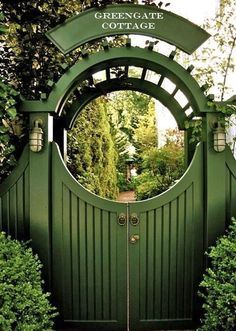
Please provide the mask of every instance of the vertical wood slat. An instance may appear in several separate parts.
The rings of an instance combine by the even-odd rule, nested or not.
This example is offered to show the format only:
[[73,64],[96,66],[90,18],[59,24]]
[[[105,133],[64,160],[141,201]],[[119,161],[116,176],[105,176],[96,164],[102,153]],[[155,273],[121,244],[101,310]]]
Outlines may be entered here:
[[182,318],[183,314],[183,301],[184,279],[184,243],[184,219],[185,217],[184,212],[185,208],[184,203],[184,194],[182,194],[178,199],[178,220],[177,241],[177,298],[176,313],[176,317]]
[[16,237],[17,239],[17,220],[18,212],[16,202],[17,196],[16,198],[17,190],[16,191],[17,182],[9,191],[9,233],[11,233],[15,239]]
[[30,210],[30,202],[29,183],[29,167],[27,167],[23,175],[23,179],[24,193],[23,191],[24,200],[23,207],[24,205],[23,211],[24,209],[24,220],[23,237],[21,238],[27,239],[29,238],[30,228],[30,216],[29,218]]
[[109,232],[109,253],[110,251],[109,261],[110,269],[109,267],[110,281],[110,307],[111,305],[110,312],[111,313],[110,318],[115,321],[117,314],[116,316],[117,310],[117,291],[116,280],[118,276],[117,273],[117,265],[113,262],[117,261],[117,254],[118,248],[117,250],[116,232],[117,228],[116,215],[112,213],[110,213]]
[[140,268],[142,268],[142,272],[140,273],[139,294],[139,298],[143,298],[140,302],[140,308],[139,306],[140,314],[140,319],[145,320],[147,315],[146,304],[146,298],[147,278],[146,274],[147,266],[146,258],[147,242],[147,228],[146,213],[142,213],[140,216],[140,232],[142,235],[142,237],[140,241]]
[[71,222],[70,195],[71,193],[65,185],[63,185],[62,205],[63,205],[62,214],[62,229],[63,239],[62,243],[63,251],[62,250],[63,258],[63,269],[67,272],[63,272],[64,277],[63,286],[64,293],[63,298],[64,300],[63,305],[66,319],[72,319],[72,290],[71,286],[72,286],[71,282],[72,274],[72,263],[71,249],[72,251],[71,244]]
[[154,250],[154,235],[153,237],[154,231],[154,210],[147,212],[147,239],[146,260],[146,267],[147,279],[146,290],[148,294],[147,296],[146,294],[146,311],[147,309],[146,318],[148,319],[152,319],[154,314],[154,295],[153,291],[154,285],[154,259],[155,255]]
[[86,233],[86,203],[80,199],[79,202],[79,259],[80,281],[80,314],[79,312],[77,313],[78,319],[86,320],[88,318],[87,313],[88,300],[87,285],[87,247],[86,242],[87,244]]
[[101,251],[102,257],[102,310],[102,315],[101,319],[108,320],[110,319],[110,288],[108,285],[110,282],[110,270],[109,266],[110,262],[109,255],[110,257],[109,246],[109,224],[110,222],[109,217],[109,213],[103,210],[102,215],[102,232],[101,230],[102,238],[102,253]]
[[16,200],[17,218],[17,229],[16,234],[17,238],[23,238],[24,236],[24,222],[27,221],[23,218],[25,218],[24,211],[24,176],[21,176],[16,184]]
[[231,183],[230,188],[230,205],[231,209],[230,207],[231,215],[229,216],[233,217],[232,216],[236,217],[236,179],[233,175],[232,172],[230,178],[231,176],[230,183]]
[[73,276],[71,280],[72,282],[72,314],[72,318],[73,318],[77,315],[80,310],[80,292],[79,288],[80,280],[79,273],[80,275],[79,262],[79,235],[78,228],[79,224],[78,215],[79,210],[78,209],[78,204],[79,204],[77,196],[75,196],[72,192],[71,197],[71,234],[72,256],[72,274]]
[[95,268],[94,273],[95,281],[94,279],[95,297],[95,319],[97,320],[101,320],[102,318],[102,264],[102,225],[101,214],[101,210],[97,208],[95,208],[94,217],[94,260]]
[[155,298],[155,307],[154,318],[157,319],[161,319],[162,309],[162,258],[161,260],[162,252],[162,208],[158,208],[155,212],[155,230],[154,234],[155,240],[155,265],[154,272],[155,286],[154,290]]
[[169,204],[163,206],[162,211],[162,318],[164,319],[168,319],[168,308],[169,286],[169,230]]
[[172,319],[176,317],[175,310],[176,305],[177,301],[177,287],[176,282],[177,260],[177,201],[176,199],[171,202],[170,207],[170,217],[171,221],[170,232],[170,243],[169,241],[170,247],[170,274],[169,293],[169,318]]
[[185,248],[185,265],[184,284],[185,288],[184,293],[184,317],[189,319],[192,315],[192,301],[193,281],[193,255],[194,249],[193,240],[194,236],[193,227],[193,212],[192,214],[193,206],[193,201],[194,197],[193,190],[193,185],[191,185],[186,192],[185,211]]
[[233,171],[228,165],[226,168],[226,205],[227,225],[230,223],[231,217],[235,216],[236,214],[236,178],[233,173]]
[[94,315],[94,298],[95,300],[94,285],[95,280],[94,277],[94,225],[93,208],[91,205],[87,204],[86,213],[86,222],[87,230],[85,236],[86,234],[87,254],[87,262],[86,260],[87,268],[87,289],[88,301],[87,305],[88,319],[90,320],[94,320],[95,316]]
[[3,216],[2,223],[2,230],[11,235],[9,227],[9,211],[10,213],[9,206],[9,191],[2,196],[2,218]]
[[12,184],[6,192],[4,192],[0,198],[1,200],[1,207],[0,214],[1,218],[0,223],[0,230],[2,230],[9,234],[14,238],[21,240],[29,240],[29,178],[28,165],[17,179],[15,183]]

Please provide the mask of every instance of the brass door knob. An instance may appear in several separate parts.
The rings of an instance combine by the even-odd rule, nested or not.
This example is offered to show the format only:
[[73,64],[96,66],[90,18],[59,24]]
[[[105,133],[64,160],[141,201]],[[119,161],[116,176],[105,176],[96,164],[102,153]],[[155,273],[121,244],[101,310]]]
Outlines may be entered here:
[[134,234],[136,235],[131,235],[130,238],[130,242],[131,244],[135,244],[140,238],[138,234]]
[[118,223],[120,226],[124,226],[126,223],[126,214],[124,213],[120,213],[118,217]]
[[136,226],[139,224],[139,219],[137,214],[136,213],[132,213],[129,218],[130,222],[131,225]]

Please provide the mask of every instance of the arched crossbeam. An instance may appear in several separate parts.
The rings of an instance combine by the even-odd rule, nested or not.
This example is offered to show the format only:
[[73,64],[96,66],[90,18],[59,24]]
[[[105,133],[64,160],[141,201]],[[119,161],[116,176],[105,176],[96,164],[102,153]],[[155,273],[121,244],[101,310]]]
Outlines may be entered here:
[[61,116],[63,108],[69,97],[80,83],[87,79],[97,72],[110,68],[120,66],[127,66],[131,65],[154,71],[170,80],[183,92],[187,99],[189,104],[192,108],[195,116],[201,116],[201,112],[205,112],[207,108],[207,100],[202,90],[189,72],[173,60],[163,55],[147,49],[128,47],[123,47],[119,48],[115,48],[99,52],[89,56],[81,60],[68,70],[53,87],[46,101],[26,101],[22,103],[21,110],[23,112],[48,112],[57,113],[58,116]]
[[100,9],[94,8],[81,13],[69,19],[62,24],[50,30],[47,34],[48,38],[65,54],[86,43],[101,38],[114,35],[135,34],[150,36],[167,42],[190,54],[194,51],[204,42],[208,39],[210,35],[202,29],[184,18],[177,15],[171,12],[160,9],[156,6],[152,6],[132,4],[121,4],[117,5],[113,4]]
[[65,128],[70,129],[73,125],[77,117],[80,112],[88,103],[106,93],[112,92],[120,90],[132,90],[141,92],[150,95],[158,100],[166,107],[170,110],[176,121],[180,130],[184,130],[184,123],[189,119],[186,115],[179,104],[172,95],[162,88],[151,82],[135,78],[128,78],[124,80],[120,79],[116,79],[106,80],[99,83],[95,85],[96,88],[91,89],[81,95],[78,100],[74,101],[67,112],[65,116]]

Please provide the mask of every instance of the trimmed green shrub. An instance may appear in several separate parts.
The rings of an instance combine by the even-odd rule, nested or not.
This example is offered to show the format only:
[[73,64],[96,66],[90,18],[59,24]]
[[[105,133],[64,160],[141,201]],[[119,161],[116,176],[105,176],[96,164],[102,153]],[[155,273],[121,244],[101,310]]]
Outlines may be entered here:
[[27,247],[25,244],[6,236],[5,234],[0,232],[0,331],[9,331],[13,330],[18,331],[41,331],[52,330],[53,324],[52,320],[57,314],[54,307],[51,306],[48,299],[50,293],[43,293],[42,286],[43,282],[41,278],[41,271],[42,265],[37,256],[32,254],[32,249]]
[[235,315],[236,309],[236,219],[233,219],[233,223],[229,228],[228,233],[217,240],[216,246],[211,248],[210,253],[207,253],[211,260],[211,267],[207,269],[206,273],[200,285],[201,288],[200,295],[204,300],[203,308],[205,312],[202,321],[201,319],[202,325],[197,331],[232,331],[236,329],[236,319]]

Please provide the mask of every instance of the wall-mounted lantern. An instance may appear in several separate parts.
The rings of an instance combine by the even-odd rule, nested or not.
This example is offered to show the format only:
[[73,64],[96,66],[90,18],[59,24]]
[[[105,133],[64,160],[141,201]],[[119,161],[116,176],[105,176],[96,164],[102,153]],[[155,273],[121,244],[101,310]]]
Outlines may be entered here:
[[40,119],[34,121],[33,127],[30,132],[29,137],[29,142],[30,150],[34,152],[39,152],[42,150],[43,146],[43,133],[42,126],[42,122]]
[[226,134],[225,129],[220,122],[217,122],[214,129],[213,130],[213,142],[214,150],[217,152],[222,152],[225,150],[226,144]]

